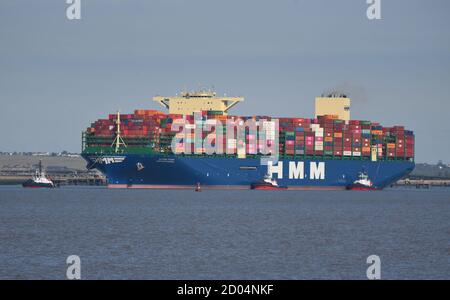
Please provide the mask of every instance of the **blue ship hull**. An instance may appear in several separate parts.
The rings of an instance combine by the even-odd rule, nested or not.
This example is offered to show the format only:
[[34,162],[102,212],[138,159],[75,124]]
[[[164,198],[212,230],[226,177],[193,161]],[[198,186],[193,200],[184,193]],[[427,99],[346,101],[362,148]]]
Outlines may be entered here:
[[[260,180],[268,173],[268,165],[261,165],[260,159],[250,158],[243,159],[218,157],[197,157],[156,155],[148,154],[98,155],[83,154],[83,158],[88,162],[88,168],[95,168],[102,172],[107,178],[109,188],[167,188],[172,189],[183,188],[194,189],[198,182],[203,188],[232,189],[250,189],[251,184]],[[388,186],[412,171],[415,163],[411,161],[388,161],[344,160],[333,159],[325,160],[302,160],[286,158],[278,161],[271,170],[278,166],[277,172],[272,173],[273,178],[277,179],[279,185],[286,186],[290,189],[344,189],[358,179],[358,173],[363,172],[367,173],[375,188],[380,189]]]

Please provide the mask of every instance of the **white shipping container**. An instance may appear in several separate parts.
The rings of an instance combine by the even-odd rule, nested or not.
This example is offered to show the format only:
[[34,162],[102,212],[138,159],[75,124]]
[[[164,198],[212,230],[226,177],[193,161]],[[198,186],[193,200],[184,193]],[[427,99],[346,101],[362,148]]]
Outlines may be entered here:
[[246,156],[246,149],[244,148],[238,148],[237,151],[238,158],[245,158]]
[[230,146],[234,146],[235,148],[237,143],[236,139],[228,139],[227,141],[227,145]]
[[275,129],[275,122],[273,121],[264,121],[263,124],[263,128],[266,129]]
[[217,120],[213,119],[209,119],[205,121],[204,120],[204,124],[211,125],[215,125],[217,124]]
[[271,131],[273,132],[266,132],[266,140],[275,140],[275,131]]
[[319,150],[319,151],[323,150],[323,146],[317,146],[316,144],[315,149],[315,150]]
[[353,156],[361,156],[361,152],[358,152],[354,151],[353,154]]
[[350,151],[343,151],[343,155],[346,156],[351,156],[352,152]]
[[182,119],[174,119],[172,123],[174,124],[183,125],[186,123],[186,120]]
[[275,122],[271,121],[265,121],[262,123],[263,129],[264,133],[265,131],[266,139],[275,139]]

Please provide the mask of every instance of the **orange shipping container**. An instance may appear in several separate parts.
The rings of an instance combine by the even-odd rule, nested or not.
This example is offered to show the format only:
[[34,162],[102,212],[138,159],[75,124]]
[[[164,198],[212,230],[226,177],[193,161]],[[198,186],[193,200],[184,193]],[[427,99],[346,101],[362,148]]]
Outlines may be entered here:
[[338,119],[339,116],[337,115],[324,115],[323,118],[327,120],[333,120]]
[[388,149],[394,149],[395,147],[395,143],[388,143],[387,146]]

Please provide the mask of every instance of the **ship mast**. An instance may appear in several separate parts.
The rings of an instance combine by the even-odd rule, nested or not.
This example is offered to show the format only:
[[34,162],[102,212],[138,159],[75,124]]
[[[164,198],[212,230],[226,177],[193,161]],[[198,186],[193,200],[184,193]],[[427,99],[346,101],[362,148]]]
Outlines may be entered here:
[[127,147],[121,136],[120,125],[120,111],[117,112],[116,127],[116,135],[111,147],[115,147],[115,152],[117,153],[121,145],[122,146]]

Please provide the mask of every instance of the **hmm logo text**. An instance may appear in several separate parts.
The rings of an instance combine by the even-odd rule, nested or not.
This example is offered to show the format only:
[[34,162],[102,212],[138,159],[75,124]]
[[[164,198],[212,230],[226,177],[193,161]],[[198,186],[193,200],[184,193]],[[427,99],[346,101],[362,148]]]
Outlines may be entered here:
[[[308,178],[312,180],[318,179],[323,180],[325,179],[325,162],[309,162],[309,176],[305,171],[305,163],[301,161],[302,162],[289,161],[288,168],[288,179],[303,179]],[[283,179],[284,166],[282,161],[278,161],[277,165],[273,165],[273,161],[268,161],[268,173],[272,178],[274,173],[276,173],[278,179]]]
[[97,162],[101,163],[106,164],[120,163],[124,161],[125,157],[121,156],[123,157],[102,157],[97,159]]

